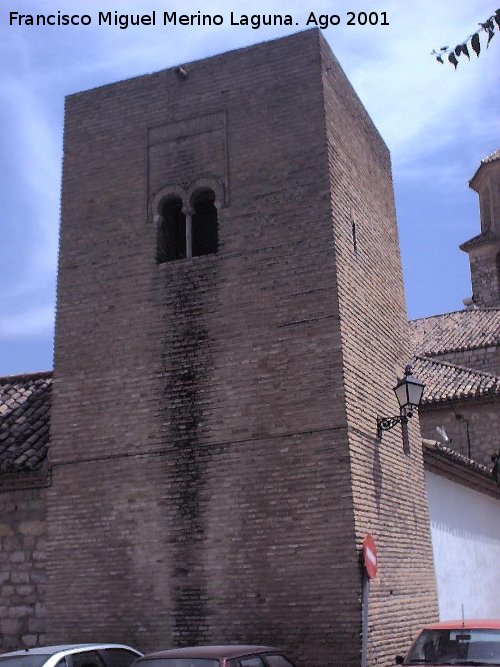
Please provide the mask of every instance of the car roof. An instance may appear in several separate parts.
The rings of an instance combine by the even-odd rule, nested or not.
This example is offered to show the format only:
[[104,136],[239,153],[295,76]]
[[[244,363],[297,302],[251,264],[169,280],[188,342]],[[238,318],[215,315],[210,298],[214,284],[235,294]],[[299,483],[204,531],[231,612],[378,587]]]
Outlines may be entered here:
[[76,651],[80,649],[98,649],[119,648],[132,650],[139,654],[139,652],[129,646],[122,644],[90,643],[82,643],[78,644],[72,644],[56,645],[17,650],[12,652],[0,654],[0,657],[27,655],[31,654],[42,655],[53,655],[57,653],[62,653],[70,651]]
[[460,619],[458,620],[448,620],[426,626],[423,628],[427,630],[442,629],[459,629],[463,628],[468,629],[500,629],[500,619],[466,619],[464,620]]
[[213,646],[202,646],[178,648],[160,651],[146,655],[140,660],[183,657],[196,658],[209,658],[216,659],[241,657],[241,656],[270,651],[278,651],[275,647],[256,645],[217,645]]

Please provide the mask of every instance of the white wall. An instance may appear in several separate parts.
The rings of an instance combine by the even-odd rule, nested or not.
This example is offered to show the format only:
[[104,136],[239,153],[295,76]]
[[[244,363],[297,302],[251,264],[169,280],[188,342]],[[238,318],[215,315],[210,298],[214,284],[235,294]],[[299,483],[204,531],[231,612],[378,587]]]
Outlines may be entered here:
[[466,618],[500,617],[500,501],[492,497],[470,489],[433,473],[426,472],[426,481],[437,584],[440,620],[462,618],[461,606],[463,602]]

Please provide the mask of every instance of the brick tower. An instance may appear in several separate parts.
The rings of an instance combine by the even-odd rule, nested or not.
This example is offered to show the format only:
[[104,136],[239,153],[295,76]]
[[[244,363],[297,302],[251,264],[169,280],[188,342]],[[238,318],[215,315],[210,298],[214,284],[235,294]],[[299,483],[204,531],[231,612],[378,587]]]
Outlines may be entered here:
[[481,233],[460,246],[469,256],[474,303],[480,307],[500,307],[500,150],[497,150],[482,160],[480,165],[469,184],[472,189],[479,195]]
[[410,424],[407,454],[396,429],[376,440],[375,415],[394,413],[393,381],[410,357],[388,151],[318,30],[303,33],[78,94],[67,98],[51,448],[52,479],[48,503],[49,560],[46,605],[50,641],[123,639],[146,650],[185,644],[236,641],[278,644],[288,648],[301,665],[358,665],[361,651],[361,574],[359,554],[365,532],[374,535],[379,553],[379,572],[370,592],[369,664],[384,664],[409,644],[411,629],[436,616],[436,598],[418,422]]

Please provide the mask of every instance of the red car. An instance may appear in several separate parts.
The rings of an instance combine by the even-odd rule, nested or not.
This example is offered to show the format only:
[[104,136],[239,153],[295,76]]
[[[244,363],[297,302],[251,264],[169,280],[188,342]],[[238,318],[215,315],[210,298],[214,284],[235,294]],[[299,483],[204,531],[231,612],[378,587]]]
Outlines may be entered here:
[[460,620],[443,622],[431,625],[423,629],[404,658],[400,656],[396,656],[396,664],[409,665],[427,665],[432,667],[445,665],[496,666],[500,667],[500,620],[489,619],[485,620]]
[[278,649],[266,646],[244,645],[225,645],[221,646],[203,646],[172,649],[153,653],[140,658],[134,663],[134,667],[294,667],[293,663]]

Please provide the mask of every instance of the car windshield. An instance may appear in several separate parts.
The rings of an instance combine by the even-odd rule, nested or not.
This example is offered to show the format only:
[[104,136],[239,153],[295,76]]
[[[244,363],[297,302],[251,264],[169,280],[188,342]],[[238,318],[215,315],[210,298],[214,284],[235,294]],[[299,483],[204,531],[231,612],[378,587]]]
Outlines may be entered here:
[[0,667],[41,667],[52,654],[34,654],[26,652],[28,653],[15,656],[6,656],[4,657],[0,656]]
[[404,663],[406,665],[423,665],[427,664],[438,665],[500,665],[500,630],[488,629],[456,629],[426,630],[422,632]]
[[219,660],[215,659],[181,657],[183,658],[163,658],[140,660],[134,664],[138,667],[219,667]]

